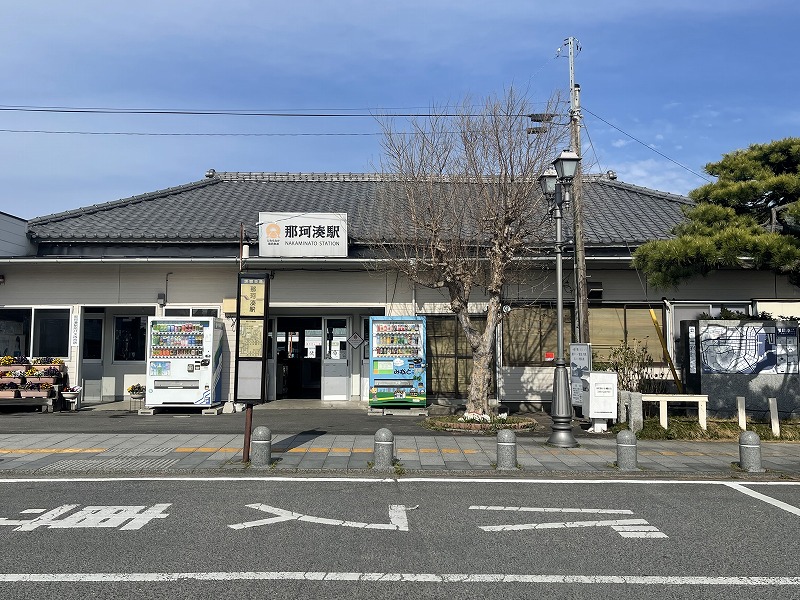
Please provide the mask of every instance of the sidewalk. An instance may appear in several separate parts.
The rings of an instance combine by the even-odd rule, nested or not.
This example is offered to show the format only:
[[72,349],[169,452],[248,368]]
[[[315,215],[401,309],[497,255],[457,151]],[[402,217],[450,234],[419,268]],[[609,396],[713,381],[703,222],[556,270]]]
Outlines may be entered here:
[[[50,476],[112,474],[143,475],[230,474],[349,473],[370,473],[374,435],[275,434],[272,443],[272,468],[250,468],[242,462],[243,434],[132,434],[106,433],[0,434],[0,475],[17,477],[25,475]],[[546,433],[517,439],[518,474],[526,476],[590,475],[601,476],[685,476],[800,478],[800,443],[762,443],[762,463],[767,472],[763,475],[748,474],[737,469],[739,450],[736,442],[638,441],[638,472],[616,470],[616,439],[612,436],[580,436],[578,448],[565,449],[548,446]],[[395,436],[395,453],[398,463],[393,474],[404,475],[442,473],[480,475],[509,475],[508,471],[496,472],[496,436],[432,435]]]

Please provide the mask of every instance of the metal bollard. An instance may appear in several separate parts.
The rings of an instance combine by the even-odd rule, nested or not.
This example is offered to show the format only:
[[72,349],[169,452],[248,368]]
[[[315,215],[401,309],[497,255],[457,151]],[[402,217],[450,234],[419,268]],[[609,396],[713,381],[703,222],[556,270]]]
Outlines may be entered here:
[[754,431],[745,431],[740,433],[739,440],[739,450],[740,458],[739,465],[742,470],[753,473],[760,473],[766,470],[762,468],[760,438]]
[[638,470],[637,461],[637,442],[635,433],[629,430],[622,430],[616,435],[617,451],[617,466],[620,470],[627,471]]
[[496,466],[497,470],[517,470],[517,453],[516,436],[513,431],[504,429],[499,431],[497,435],[497,462]]
[[271,430],[264,426],[259,426],[253,431],[251,439],[251,467],[267,467],[271,466]]
[[386,428],[381,428],[376,433],[374,437],[374,470],[388,471],[393,469],[394,465],[394,437],[391,431]]

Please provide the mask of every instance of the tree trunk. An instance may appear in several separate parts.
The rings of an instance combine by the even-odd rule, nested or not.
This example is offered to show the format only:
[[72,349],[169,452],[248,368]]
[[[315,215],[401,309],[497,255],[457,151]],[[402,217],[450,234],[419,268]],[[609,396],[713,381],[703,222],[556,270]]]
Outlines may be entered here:
[[493,354],[489,352],[478,350],[473,353],[473,368],[469,388],[466,408],[468,412],[488,413],[489,405],[488,407],[489,388],[491,380],[492,359]]

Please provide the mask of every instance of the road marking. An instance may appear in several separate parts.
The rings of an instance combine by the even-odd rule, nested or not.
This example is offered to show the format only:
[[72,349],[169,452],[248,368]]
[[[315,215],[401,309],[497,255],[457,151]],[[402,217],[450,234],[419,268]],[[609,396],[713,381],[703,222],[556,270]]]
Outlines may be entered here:
[[505,511],[524,512],[559,513],[577,513],[600,514],[621,514],[632,515],[633,511],[625,509],[605,509],[583,508],[536,507],[499,506],[476,506],[469,506],[469,510]]
[[[730,482],[725,480],[637,479],[555,479],[533,478],[486,478],[474,477],[470,478],[450,477],[396,477],[374,476],[369,477],[299,476],[210,476],[206,475],[186,476],[167,476],[118,476],[58,478],[52,477],[34,478],[30,477],[0,478],[0,483],[11,484],[99,482],[113,483],[122,481],[131,482],[157,481],[164,482],[183,482],[192,481],[217,482],[221,481],[242,482],[290,482],[309,483],[342,482],[396,484],[400,483],[479,484],[501,484],[517,486],[523,484],[590,485],[712,485],[731,486]],[[800,486],[800,481],[752,481],[745,485],[752,486],[767,485],[780,486]]]
[[17,449],[5,448],[0,448],[0,454],[56,454],[79,453],[97,453],[106,452],[108,448],[21,448]]
[[65,504],[50,510],[35,508],[23,510],[20,514],[39,514],[40,516],[30,519],[16,519],[0,518],[0,526],[16,526],[12,531],[32,531],[40,527],[52,529],[87,528],[118,528],[122,530],[137,530],[154,519],[163,519],[170,515],[163,513],[172,504],[156,504],[151,507],[141,506],[87,506],[67,516],[61,516],[79,507],[77,504]]
[[295,520],[324,525],[331,525],[364,529],[372,529],[409,531],[406,510],[412,510],[417,507],[407,509],[404,505],[390,505],[389,510],[390,523],[375,523],[357,522],[311,516],[282,509],[263,504],[248,504],[247,507],[275,515],[274,517],[229,525],[233,529],[242,529],[255,527],[287,521]]
[[734,483],[726,483],[727,486],[749,496],[763,501],[771,505],[796,515],[800,516],[800,508],[794,506],[755,491],[743,486],[742,484]]
[[110,583],[123,582],[166,583],[190,580],[201,581],[251,581],[256,580],[279,581],[339,581],[429,583],[473,584],[495,583],[621,585],[649,586],[656,585],[687,586],[800,586],[800,577],[734,576],[583,575],[510,574],[496,573],[417,573],[365,572],[286,571],[248,572],[172,572],[150,573],[113,573],[107,572],[85,573],[0,573],[0,583]]
[[[534,523],[488,526],[478,526],[483,530],[489,532],[576,528],[599,527],[609,527],[625,538],[665,538],[669,537],[643,519],[618,519],[614,520],[600,520]],[[626,509],[570,508],[556,507],[485,506],[473,505],[468,508],[472,510],[548,513],[610,514],[621,515],[632,515],[633,511]]]
[[240,452],[242,448],[222,447],[179,447],[174,449],[174,452],[181,453],[203,452],[208,453],[215,453],[219,452],[226,453],[233,453]]

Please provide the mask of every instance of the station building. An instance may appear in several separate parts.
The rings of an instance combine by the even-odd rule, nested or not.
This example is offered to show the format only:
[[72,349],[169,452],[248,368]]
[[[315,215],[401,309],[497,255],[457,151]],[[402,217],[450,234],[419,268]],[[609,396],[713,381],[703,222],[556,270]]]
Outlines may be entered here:
[[[471,367],[471,352],[442,291],[413,285],[399,274],[380,268],[369,254],[369,242],[383,217],[375,210],[377,194],[390,182],[378,174],[266,173],[210,172],[196,182],[25,221],[0,212],[0,354],[63,357],[71,385],[84,385],[84,403],[121,400],[130,384],[145,380],[146,326],[148,316],[180,317],[215,316],[225,321],[227,340],[224,347],[223,398],[232,401],[237,282],[239,270],[270,273],[268,368],[270,400],[312,399],[366,407],[368,388],[368,318],[373,315],[423,315],[427,318],[428,396],[435,403],[450,403],[465,398]],[[678,322],[725,308],[747,312],[765,310],[789,315],[800,296],[799,289],[769,271],[718,271],[671,290],[654,289],[631,266],[632,251],[649,240],[667,238],[691,202],[688,198],[627,184],[610,174],[583,176],[582,188],[592,350],[600,358],[622,341],[646,343],[658,361],[662,355],[649,309],[654,309],[670,353],[677,359]],[[556,324],[553,254],[544,250],[526,258],[525,277],[506,286],[503,300],[508,312],[498,330],[493,387],[496,402],[546,408],[551,396]],[[271,256],[264,251],[263,214],[281,213],[309,228],[318,227],[331,215],[345,216],[345,232],[338,254],[309,257],[300,252]],[[572,330],[574,275],[571,254],[566,253],[564,289],[567,341]],[[486,305],[476,298],[470,310],[478,323]],[[566,240],[572,239],[567,209],[564,227]]]

